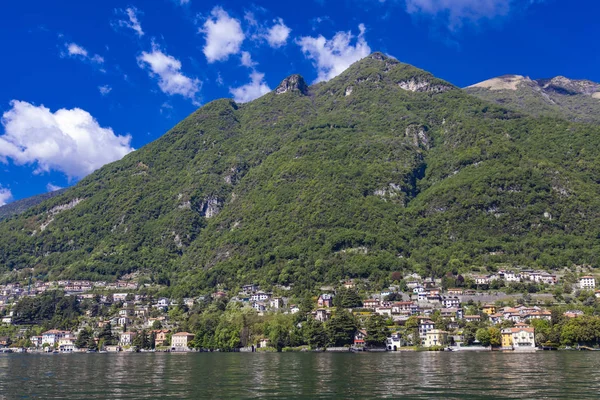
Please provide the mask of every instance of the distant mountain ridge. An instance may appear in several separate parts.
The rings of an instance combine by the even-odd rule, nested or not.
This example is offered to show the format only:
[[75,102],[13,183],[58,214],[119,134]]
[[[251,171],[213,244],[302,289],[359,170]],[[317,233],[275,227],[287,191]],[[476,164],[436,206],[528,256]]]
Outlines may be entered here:
[[24,213],[29,209],[37,205],[46,200],[62,194],[66,189],[61,189],[55,191],[44,193],[27,198],[15,201],[0,207],[0,220]]
[[528,77],[517,75],[505,75],[481,82],[467,87],[465,91],[482,99],[494,102],[500,105],[523,111],[536,116],[557,116],[578,122],[591,123],[600,123],[600,84],[587,80],[575,80],[560,76],[548,79],[541,79],[533,80]]
[[[74,186],[12,218],[0,222],[0,272],[35,269],[35,276],[58,278],[112,279],[137,271],[146,279],[169,286],[176,297],[254,282],[264,286],[293,284],[294,290],[311,289],[324,282],[356,277],[385,282],[392,271],[417,271],[423,276],[439,276],[471,268],[517,264],[538,268],[560,268],[574,264],[597,265],[600,261],[600,155],[600,127],[596,124],[577,123],[542,113],[535,117],[515,106],[501,106],[474,96],[429,73],[376,52],[356,63],[332,80],[308,86],[299,74],[285,78],[275,90],[249,103],[238,104],[228,99],[214,100],[195,111],[159,139],[94,172]],[[536,82],[524,85],[534,99],[551,90]],[[524,84],[519,81],[510,93],[520,93]],[[484,93],[502,93],[509,90],[478,89]]]

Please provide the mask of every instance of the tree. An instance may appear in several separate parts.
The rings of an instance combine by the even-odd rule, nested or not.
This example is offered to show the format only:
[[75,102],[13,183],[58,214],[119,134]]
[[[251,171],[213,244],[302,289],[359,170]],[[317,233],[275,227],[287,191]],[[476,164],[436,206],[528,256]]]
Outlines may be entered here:
[[469,345],[473,344],[476,338],[476,326],[471,323],[467,323],[467,324],[463,329],[463,342]]
[[337,294],[334,298],[334,304],[336,307],[349,308],[356,308],[362,306],[362,301],[360,296],[356,290],[351,288],[347,289],[341,287]]
[[114,344],[115,340],[114,336],[112,334],[112,329],[111,324],[109,321],[108,323],[104,325],[102,329],[98,335],[99,340],[103,341],[104,345],[110,345]]
[[163,329],[162,328],[162,324],[160,320],[155,320],[152,325],[152,329],[155,330]]
[[377,347],[384,346],[386,342],[387,338],[390,334],[388,327],[387,327],[385,318],[382,315],[376,314],[369,317],[366,322],[365,326],[367,335],[365,339],[366,344],[370,346]]
[[325,346],[328,340],[326,332],[324,326],[322,322],[314,319],[309,319],[304,325],[304,339],[307,344],[312,348],[317,348]]
[[499,328],[495,327],[491,327],[487,330],[489,331],[490,339],[490,345],[493,347],[500,347],[502,343],[501,335],[501,331]]
[[476,331],[476,340],[480,342],[482,346],[489,346],[491,343],[491,336],[489,330],[485,328],[481,328]]
[[329,342],[332,346],[344,346],[353,343],[355,333],[357,329],[357,324],[355,319],[351,313],[344,309],[338,309],[331,319],[327,322],[326,329]]
[[96,348],[93,332],[90,328],[86,328],[82,330],[81,330],[75,342],[75,347],[79,348],[83,348],[94,349]]

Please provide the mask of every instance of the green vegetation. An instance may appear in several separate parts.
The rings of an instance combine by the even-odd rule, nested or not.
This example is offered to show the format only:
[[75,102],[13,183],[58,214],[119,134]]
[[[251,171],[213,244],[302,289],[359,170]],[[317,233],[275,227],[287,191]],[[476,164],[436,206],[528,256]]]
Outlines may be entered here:
[[[138,270],[151,282],[165,285],[173,298],[212,292],[217,285],[231,289],[252,281],[267,289],[276,284],[291,285],[296,295],[345,278],[368,278],[375,283],[389,282],[392,273],[418,272],[425,277],[468,270],[474,265],[522,265],[552,269],[581,264],[597,266],[600,249],[600,192],[599,127],[545,117],[535,118],[482,101],[425,72],[379,55],[362,60],[331,81],[312,86],[305,92],[270,93],[244,106],[225,100],[212,101],[189,116],[160,139],[88,176],[75,186],[21,214],[0,223],[0,270],[27,280],[30,274],[48,279],[69,278],[111,280]],[[237,344],[225,330],[245,325],[238,315],[221,329],[212,312],[201,315],[203,333],[197,339],[230,348]],[[398,83],[410,81],[428,82],[433,91],[415,92],[403,90]],[[265,326],[265,333],[277,339],[278,347],[295,340]],[[326,329],[336,344],[348,344],[348,332]]]

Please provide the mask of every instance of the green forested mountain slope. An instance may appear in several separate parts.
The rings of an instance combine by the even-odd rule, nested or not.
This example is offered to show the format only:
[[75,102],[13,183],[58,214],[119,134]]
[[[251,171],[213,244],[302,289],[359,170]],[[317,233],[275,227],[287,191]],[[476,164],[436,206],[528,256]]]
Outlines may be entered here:
[[0,267],[3,271],[33,267],[39,276],[107,279],[140,270],[157,281],[170,284],[177,294],[200,292],[223,282],[228,286],[253,281],[265,284],[294,284],[297,289],[347,277],[385,278],[390,271],[415,270],[440,275],[449,270],[506,263],[554,268],[586,263],[596,265],[600,246],[599,127],[548,118],[534,118],[482,101],[425,72],[375,53],[331,81],[307,87],[299,76],[288,77],[275,91],[242,106],[223,99],[203,106],[156,141],[114,163],[105,166],[59,196],[46,201],[19,216],[0,223]]
[[544,79],[532,80],[527,77],[516,75],[506,75],[482,82],[465,88],[466,92],[482,99],[494,102],[502,106],[522,111],[537,116],[553,116],[584,123],[600,123],[600,84],[586,80],[574,80],[559,76],[551,79]]

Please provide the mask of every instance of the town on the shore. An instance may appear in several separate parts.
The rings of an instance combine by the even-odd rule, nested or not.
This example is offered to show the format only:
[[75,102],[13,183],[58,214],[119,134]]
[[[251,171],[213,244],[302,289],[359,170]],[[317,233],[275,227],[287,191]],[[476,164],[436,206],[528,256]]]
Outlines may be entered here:
[[395,272],[381,283],[359,278],[343,280],[333,285],[325,285],[308,295],[294,296],[292,286],[275,285],[263,290],[259,285],[250,283],[237,288],[218,287],[214,293],[190,298],[160,297],[161,289],[148,284],[138,284],[134,278],[112,282],[63,280],[46,282],[32,279],[0,285],[0,352],[87,353],[158,351],[171,352],[220,351],[259,352],[278,351],[412,351],[429,350],[450,351],[487,350],[526,351],[564,349],[595,350],[600,344],[600,290],[596,290],[596,278],[587,270],[557,274],[542,271],[512,268],[497,270],[491,273],[449,274],[439,279]]

